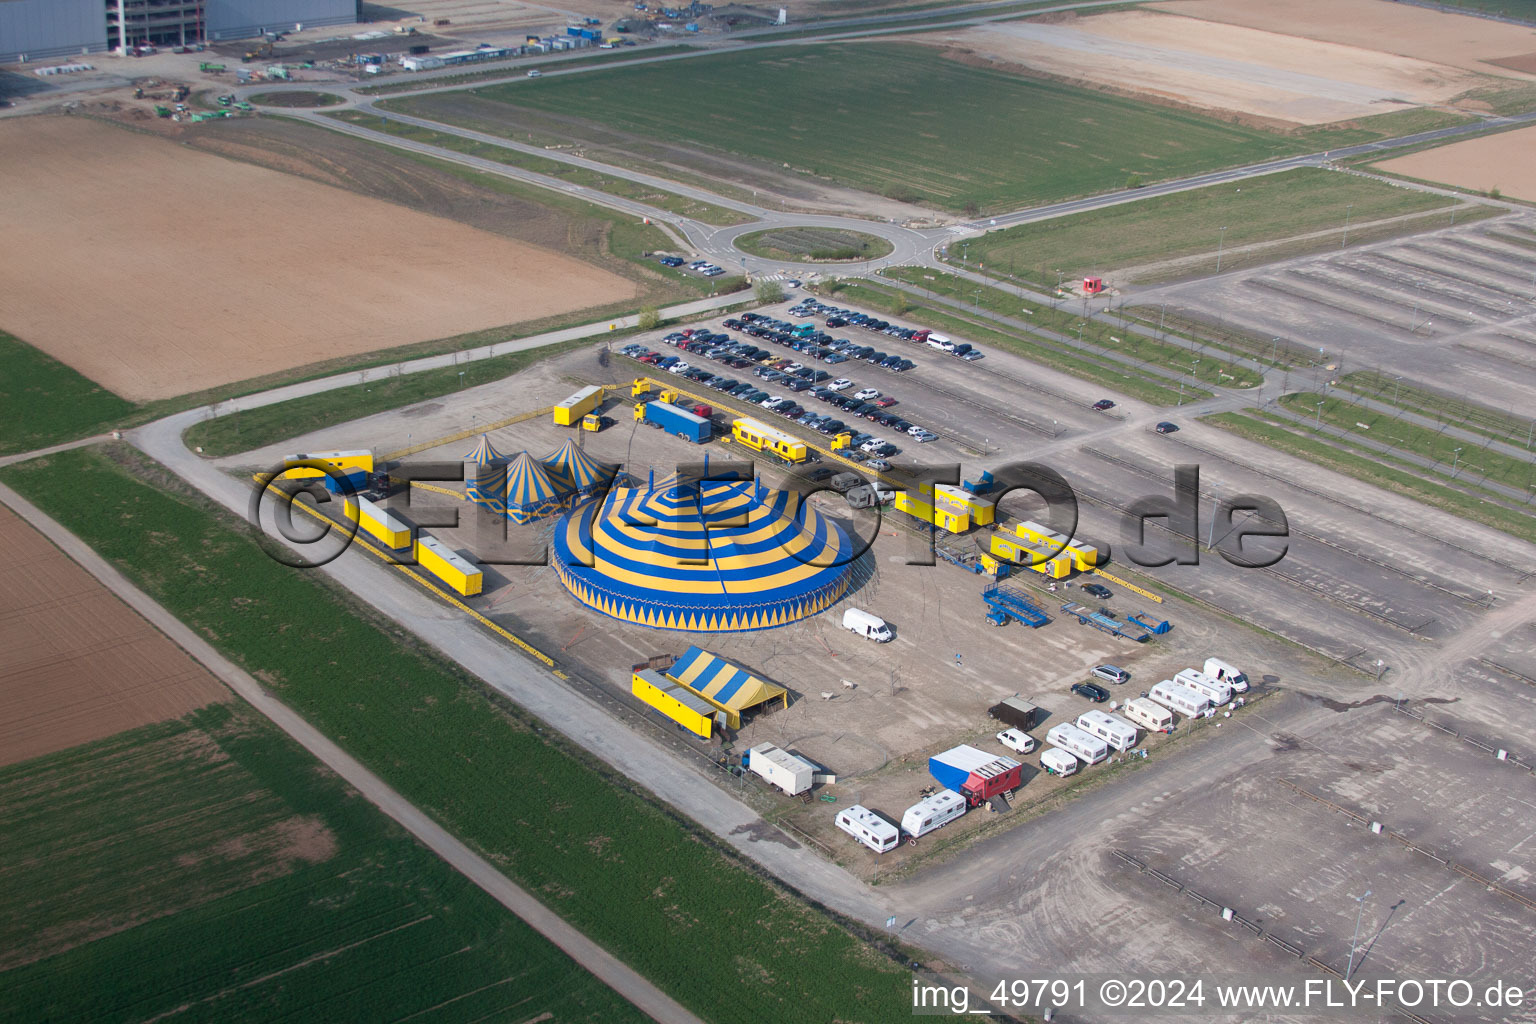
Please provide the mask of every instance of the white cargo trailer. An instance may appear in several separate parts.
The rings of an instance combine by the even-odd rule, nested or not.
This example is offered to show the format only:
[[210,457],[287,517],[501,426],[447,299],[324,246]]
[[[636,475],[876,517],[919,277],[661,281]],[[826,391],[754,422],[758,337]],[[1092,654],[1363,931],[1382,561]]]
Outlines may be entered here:
[[964,797],[950,789],[942,789],[937,793],[932,795],[908,808],[903,815],[900,828],[914,839],[943,826],[963,815],[969,807]]
[[1237,693],[1245,693],[1249,688],[1249,682],[1246,675],[1227,662],[1216,658],[1208,658],[1204,663],[1203,674],[1210,678],[1227,683]]
[[1079,758],[1091,766],[1108,758],[1108,744],[1103,740],[1084,731],[1071,723],[1061,723],[1050,729],[1046,736],[1047,741]]
[[834,820],[838,827],[877,853],[883,853],[895,848],[899,842],[899,832],[897,828],[862,805],[853,805],[848,808],[838,812]]
[[1163,706],[1145,698],[1138,697],[1129,701],[1122,707],[1121,712],[1126,719],[1151,731],[1166,732],[1172,729],[1174,724],[1174,714]]
[[1082,713],[1075,722],[1078,728],[1106,742],[1111,748],[1123,752],[1135,746],[1139,735],[1135,726],[1120,716],[1096,709]]
[[1079,762],[1075,756],[1061,749],[1051,747],[1043,751],[1041,755],[1041,766],[1049,774],[1065,777],[1074,774],[1078,770]]
[[1232,699],[1232,689],[1228,684],[1214,680],[1193,669],[1185,669],[1175,674],[1174,682],[1188,687],[1204,695],[1215,706],[1225,705]]
[[1149,690],[1148,697],[1153,701],[1172,711],[1191,717],[1200,715],[1210,708],[1210,702],[1203,694],[1170,680],[1164,680]]
[[790,796],[795,796],[812,789],[815,766],[805,760],[787,752],[770,743],[763,743],[748,749],[747,768]]

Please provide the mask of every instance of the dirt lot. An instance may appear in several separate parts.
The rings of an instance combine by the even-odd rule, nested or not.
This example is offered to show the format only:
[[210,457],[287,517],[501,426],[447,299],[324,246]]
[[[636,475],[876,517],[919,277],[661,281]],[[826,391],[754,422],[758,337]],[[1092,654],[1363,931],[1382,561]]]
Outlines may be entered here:
[[168,718],[230,696],[217,680],[7,508],[0,506],[0,545],[10,556],[0,566],[0,649],[7,653],[0,675],[0,764],[13,763]]
[[1512,69],[1497,67],[1491,61],[1536,51],[1536,30],[1486,19],[1442,13],[1408,5],[1383,3],[1379,0],[1290,0],[1282,5],[1263,0],[1170,0],[1152,9],[1200,19],[1299,36],[1374,51],[1397,54],[1474,71],[1505,75]]
[[1536,202],[1536,161],[1531,160],[1536,141],[1536,129],[1526,128],[1456,143],[1407,155],[1375,165],[1382,170],[1476,190],[1499,189],[1504,195]]
[[1124,89],[1202,108],[1226,110],[1264,119],[1302,124],[1325,123],[1445,101],[1479,83],[1476,75],[1454,67],[1359,46],[1320,41],[1291,34],[1134,9],[1089,17],[1001,23],[912,37],[912,41],[949,45],[992,61],[1015,64],[1102,87]]
[[0,126],[0,174],[9,215],[0,231],[0,246],[29,258],[7,260],[0,274],[0,324],[124,397],[141,400],[165,397],[306,364],[542,317],[636,295],[632,282],[559,254],[268,170],[183,149],[81,117],[11,119]]

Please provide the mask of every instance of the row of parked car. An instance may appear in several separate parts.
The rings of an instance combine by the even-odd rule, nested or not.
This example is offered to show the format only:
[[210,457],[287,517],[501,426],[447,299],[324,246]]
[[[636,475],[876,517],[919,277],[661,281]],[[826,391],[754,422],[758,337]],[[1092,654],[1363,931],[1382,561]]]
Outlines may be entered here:
[[[708,277],[715,277],[725,273],[724,269],[705,260],[697,260],[687,264],[688,268]],[[662,265],[671,268],[683,267],[685,261],[681,257],[673,256],[659,256],[656,261]]]
[[789,311],[790,316],[814,316],[824,318],[827,328],[834,329],[846,326],[854,326],[927,346],[972,362],[982,359],[983,354],[968,343],[956,343],[927,329],[902,327],[872,315],[829,305],[808,297]]
[[756,313],[744,313],[737,318],[724,321],[726,327],[788,348],[829,364],[838,364],[853,361],[864,361],[894,372],[903,372],[915,368],[916,363],[897,354],[891,355],[867,345],[861,345],[847,338],[836,338],[819,329],[812,323],[793,324]]

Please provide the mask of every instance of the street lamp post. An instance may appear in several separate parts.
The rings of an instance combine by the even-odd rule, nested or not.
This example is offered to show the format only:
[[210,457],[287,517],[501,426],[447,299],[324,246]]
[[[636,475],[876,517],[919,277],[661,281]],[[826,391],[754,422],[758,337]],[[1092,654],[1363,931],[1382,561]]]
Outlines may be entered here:
[[1454,448],[1454,455],[1452,479],[1456,478],[1458,471],[1460,451],[1464,450],[1460,447]]
[[1320,420],[1321,410],[1327,399],[1320,399],[1316,404],[1316,410],[1315,431],[1320,431]]
[[1398,407],[1398,400],[1400,396],[1400,385],[1403,378],[1402,376],[1395,376],[1394,406]]
[[1353,204],[1351,203],[1346,205],[1346,216],[1344,221],[1343,234],[1341,242],[1341,249],[1347,245],[1347,239],[1350,216]]
[[1215,272],[1219,273],[1221,264],[1224,241],[1224,236],[1225,232],[1228,228],[1224,226],[1220,229],[1218,247],[1218,255],[1216,265]]
[[1358,946],[1359,929],[1363,913],[1363,903],[1373,892],[1368,889],[1364,894],[1358,897],[1351,896],[1357,903],[1357,920],[1351,946],[1351,952],[1344,979],[1347,983],[1350,980]]

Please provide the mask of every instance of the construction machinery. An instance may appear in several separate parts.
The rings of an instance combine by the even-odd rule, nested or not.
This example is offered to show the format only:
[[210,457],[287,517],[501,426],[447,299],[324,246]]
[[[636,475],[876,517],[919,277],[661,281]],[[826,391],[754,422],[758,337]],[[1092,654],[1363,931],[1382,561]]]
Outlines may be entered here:
[[209,62],[202,62],[198,65],[201,72],[214,73],[220,73],[227,70],[226,65]]
[[271,55],[274,51],[274,47],[271,40],[261,42],[255,49],[246,52],[242,57],[242,61],[247,63],[262,57]]

